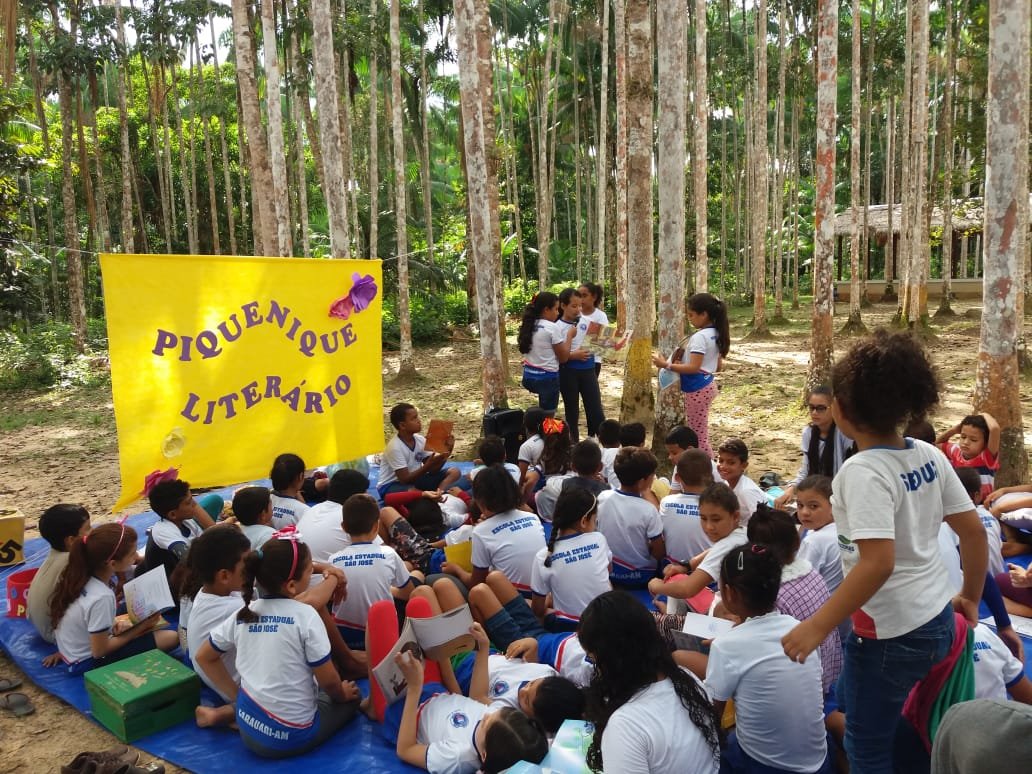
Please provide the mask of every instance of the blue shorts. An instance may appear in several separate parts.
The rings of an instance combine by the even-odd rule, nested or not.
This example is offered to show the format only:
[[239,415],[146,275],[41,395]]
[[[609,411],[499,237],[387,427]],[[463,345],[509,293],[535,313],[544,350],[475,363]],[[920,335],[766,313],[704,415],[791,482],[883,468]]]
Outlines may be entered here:
[[536,638],[547,633],[522,597],[516,597],[504,605],[502,610],[495,614],[484,623],[484,627],[491,641],[501,652],[505,652],[511,643],[516,640],[528,637]]

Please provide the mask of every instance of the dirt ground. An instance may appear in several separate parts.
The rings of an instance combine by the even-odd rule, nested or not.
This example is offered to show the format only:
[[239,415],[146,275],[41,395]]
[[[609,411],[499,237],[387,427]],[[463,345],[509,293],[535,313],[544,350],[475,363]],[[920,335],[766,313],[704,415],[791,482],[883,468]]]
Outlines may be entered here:
[[[109,389],[0,396],[0,507],[18,507],[27,516],[27,537],[36,537],[35,523],[43,509],[57,501],[84,503],[97,522],[147,509],[141,500],[117,515],[108,513],[119,492],[116,436]],[[716,441],[740,435],[751,449],[750,472],[755,478],[768,469],[791,476],[798,466],[800,432],[806,421],[800,400],[809,352],[809,310],[787,312],[789,324],[773,328],[774,340],[744,343],[748,313],[735,309],[732,330],[733,343],[711,414],[711,437]],[[400,385],[392,382],[398,364],[396,354],[384,353],[384,410],[402,399],[416,404],[425,418],[454,419],[458,458],[471,459],[481,420],[479,343],[459,338],[447,344],[416,350],[417,379]],[[35,702],[36,714],[22,720],[5,716],[0,729],[0,772],[56,770],[82,750],[102,750],[118,744],[113,736],[27,681],[21,689]],[[958,317],[933,322],[929,346],[945,387],[942,404],[933,422],[940,430],[969,412],[979,332],[979,308],[963,303],[956,305]],[[618,416],[622,379],[618,367],[605,366],[601,380],[604,404],[610,416]],[[512,346],[510,404],[523,408],[533,404],[532,396],[518,385],[519,360]],[[868,327],[887,324],[896,306],[876,305],[863,314]],[[0,651],[0,677],[25,677],[6,655]],[[1023,415],[1032,413],[1027,387],[1022,387]],[[845,306],[839,304],[836,328],[844,321]],[[836,345],[841,351],[847,343],[840,338]]]

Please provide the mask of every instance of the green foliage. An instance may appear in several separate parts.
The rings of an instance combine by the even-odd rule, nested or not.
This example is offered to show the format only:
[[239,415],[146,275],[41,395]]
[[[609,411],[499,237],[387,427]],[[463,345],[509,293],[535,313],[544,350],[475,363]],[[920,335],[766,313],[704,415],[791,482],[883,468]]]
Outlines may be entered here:
[[[447,305],[441,297],[418,294],[410,297],[410,315],[412,322],[411,332],[413,343],[422,344],[438,342],[447,338],[449,322],[447,311]],[[400,342],[400,328],[397,307],[397,298],[385,296],[382,313],[382,334],[384,347],[398,347]]]
[[[97,371],[91,364],[91,356],[76,353],[70,324],[52,322],[32,328],[25,334],[8,330],[0,331],[0,391],[27,389],[41,389],[52,387],[89,386],[103,382],[108,378],[106,371]],[[88,348],[94,351],[102,351],[107,347],[106,330],[103,320],[89,320],[87,332]]]

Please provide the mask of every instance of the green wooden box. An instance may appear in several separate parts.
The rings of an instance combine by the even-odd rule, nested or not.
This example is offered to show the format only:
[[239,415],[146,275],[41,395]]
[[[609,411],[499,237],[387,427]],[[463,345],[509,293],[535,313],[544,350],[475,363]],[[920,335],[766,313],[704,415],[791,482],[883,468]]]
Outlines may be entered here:
[[92,713],[97,720],[123,742],[128,743],[193,718],[195,709],[199,703],[200,682],[196,673],[172,657],[156,649],[86,672],[84,677]]

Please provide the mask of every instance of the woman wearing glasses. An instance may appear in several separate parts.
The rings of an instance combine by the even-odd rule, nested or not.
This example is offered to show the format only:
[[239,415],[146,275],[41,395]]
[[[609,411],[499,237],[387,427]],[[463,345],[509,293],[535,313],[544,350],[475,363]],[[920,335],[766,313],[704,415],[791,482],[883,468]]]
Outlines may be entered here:
[[832,392],[828,386],[817,386],[811,390],[807,397],[807,408],[811,422],[802,431],[801,448],[803,455],[799,471],[793,480],[785,487],[784,492],[774,503],[775,508],[782,509],[794,498],[796,488],[801,481],[809,475],[820,474],[833,478],[839,469],[852,452],[853,440],[842,433],[837,429],[831,412]]

